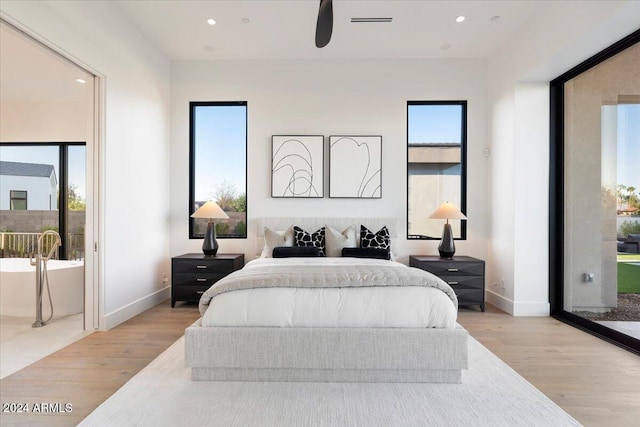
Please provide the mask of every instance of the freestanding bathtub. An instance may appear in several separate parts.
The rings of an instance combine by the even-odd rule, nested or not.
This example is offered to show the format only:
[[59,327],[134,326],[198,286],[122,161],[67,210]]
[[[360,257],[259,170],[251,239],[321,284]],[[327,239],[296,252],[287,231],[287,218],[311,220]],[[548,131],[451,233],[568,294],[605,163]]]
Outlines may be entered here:
[[[30,260],[26,258],[0,258],[0,315],[19,317],[31,317],[36,318],[36,279],[35,266],[30,265]],[[84,298],[84,265],[82,261],[49,260],[47,264],[49,283],[53,304],[54,318],[83,312]],[[44,321],[50,316],[50,307],[46,285],[43,285],[42,311]]]

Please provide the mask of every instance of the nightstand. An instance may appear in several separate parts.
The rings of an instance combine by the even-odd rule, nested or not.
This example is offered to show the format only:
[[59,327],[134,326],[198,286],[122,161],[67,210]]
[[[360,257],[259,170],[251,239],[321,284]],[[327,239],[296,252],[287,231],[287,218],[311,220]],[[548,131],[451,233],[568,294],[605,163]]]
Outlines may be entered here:
[[244,264],[244,254],[218,254],[215,256],[206,256],[200,253],[177,256],[172,258],[172,276],[171,299],[171,307],[174,307],[176,301],[183,301],[198,302],[203,293],[216,282],[232,272],[243,268]]
[[410,258],[410,266],[419,268],[429,272],[441,278],[451,286],[457,295],[459,304],[461,306],[473,305],[478,304],[483,312],[485,311],[485,302],[484,298],[485,292],[485,261],[467,256],[455,256],[451,259],[444,259],[437,256],[424,256],[412,255]]

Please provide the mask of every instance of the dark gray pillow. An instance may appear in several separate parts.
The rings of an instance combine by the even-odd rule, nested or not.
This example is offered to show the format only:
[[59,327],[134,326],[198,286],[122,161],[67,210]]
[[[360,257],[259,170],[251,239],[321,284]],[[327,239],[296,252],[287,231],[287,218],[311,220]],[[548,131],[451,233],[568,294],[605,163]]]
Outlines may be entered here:
[[368,258],[383,259],[390,260],[390,254],[389,250],[385,249],[377,248],[370,248],[343,248],[342,253],[342,257]]
[[321,256],[319,248],[311,246],[295,246],[291,247],[285,246],[274,247],[272,257],[275,258],[300,257],[316,257]]

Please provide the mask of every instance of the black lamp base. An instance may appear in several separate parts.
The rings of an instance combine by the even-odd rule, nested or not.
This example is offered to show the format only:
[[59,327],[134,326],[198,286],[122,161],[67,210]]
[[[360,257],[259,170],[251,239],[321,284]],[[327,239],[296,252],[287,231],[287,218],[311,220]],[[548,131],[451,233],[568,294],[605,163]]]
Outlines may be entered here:
[[450,259],[454,256],[455,252],[455,247],[452,230],[450,224],[446,223],[444,226],[442,238],[440,245],[438,246],[438,250],[441,258]]
[[219,246],[216,238],[215,225],[213,221],[209,221],[205,232],[204,239],[202,247],[203,252],[205,256],[216,256]]

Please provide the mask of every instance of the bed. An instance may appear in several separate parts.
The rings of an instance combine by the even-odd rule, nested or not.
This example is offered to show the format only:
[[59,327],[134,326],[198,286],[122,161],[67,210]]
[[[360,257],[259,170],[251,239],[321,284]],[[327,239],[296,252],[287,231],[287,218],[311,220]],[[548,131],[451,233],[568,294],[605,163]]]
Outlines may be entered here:
[[[200,303],[202,317],[185,331],[187,366],[192,368],[192,380],[233,381],[318,381],[341,382],[416,382],[461,383],[461,370],[467,368],[467,331],[456,323],[457,299],[447,283],[428,273],[390,260],[343,257],[292,257],[275,259],[261,257],[216,283],[203,296]],[[385,224],[394,238],[395,222],[389,219],[296,219],[281,218],[258,220],[258,238],[268,223],[275,229],[285,230],[287,224],[298,223],[310,231],[325,226],[341,231],[350,224],[366,224],[373,230]],[[264,256],[264,244],[258,244],[258,248]]]

